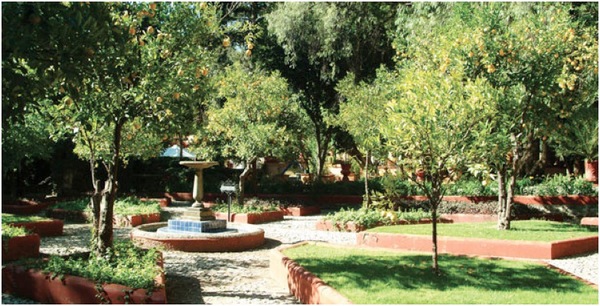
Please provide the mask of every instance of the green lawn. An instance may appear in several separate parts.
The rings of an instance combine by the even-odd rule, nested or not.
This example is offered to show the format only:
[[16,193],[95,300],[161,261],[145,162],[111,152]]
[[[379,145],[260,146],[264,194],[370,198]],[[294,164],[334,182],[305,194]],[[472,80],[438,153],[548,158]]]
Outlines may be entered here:
[[[507,231],[497,231],[495,222],[473,223],[438,224],[438,236],[477,238],[507,240],[540,241],[546,242],[598,235],[598,229],[566,223],[536,220],[530,220],[526,221],[511,221],[511,230]],[[431,235],[432,228],[431,224],[420,224],[416,225],[384,226],[371,229],[367,232],[384,233],[410,234],[419,235]]]
[[471,258],[458,256],[441,255],[439,259],[442,276],[435,276],[431,270],[431,254],[408,253],[332,247],[310,244],[285,250],[285,254],[319,277],[353,302],[359,304],[598,304],[598,290],[575,279],[561,274],[542,265],[530,262]]

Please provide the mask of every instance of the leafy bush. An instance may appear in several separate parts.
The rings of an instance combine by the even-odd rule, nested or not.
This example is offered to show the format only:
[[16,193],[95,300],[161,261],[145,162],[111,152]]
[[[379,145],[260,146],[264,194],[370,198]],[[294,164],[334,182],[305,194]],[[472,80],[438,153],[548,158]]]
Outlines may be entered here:
[[82,198],[80,199],[58,202],[52,205],[53,210],[54,209],[61,209],[71,211],[82,211],[82,212],[87,210],[90,202],[90,198]]
[[33,215],[25,216],[27,215],[17,215],[6,213],[2,213],[2,224],[14,223],[25,222],[49,221],[52,219],[50,219]]
[[422,209],[398,212],[389,210],[369,210],[362,208],[356,210],[352,209],[345,210],[343,207],[340,211],[325,216],[324,220],[329,220],[333,222],[337,222],[344,224],[348,222],[352,222],[359,226],[370,228],[381,225],[389,225],[396,224],[399,220],[410,221],[416,221],[430,217],[430,213]]
[[2,229],[2,241],[5,241],[9,239],[14,237],[25,236],[31,233],[30,231],[25,228],[21,227],[17,227],[6,224],[3,224]]
[[[143,201],[135,197],[119,198],[115,201],[114,212],[117,215],[133,215],[144,214],[159,213],[161,212],[160,205],[156,200]],[[92,209],[89,207],[90,199],[88,198],[74,200],[55,203],[53,208],[62,209],[72,211],[80,211],[90,213]]]
[[[232,203],[231,208],[231,213],[258,213],[265,212],[278,211],[281,204],[277,201],[273,200],[263,200],[256,198],[251,198],[246,200],[243,206]],[[219,202],[214,206],[212,208],[213,211],[222,212],[227,212],[228,208],[228,204]]]
[[155,200],[143,201],[138,198],[134,197],[126,197],[128,198],[117,199],[115,202],[114,211],[116,215],[134,215],[145,214],[160,213],[161,211],[160,204]]
[[576,178],[565,175],[556,175],[548,177],[540,183],[535,185],[524,186],[521,192],[525,195],[555,196],[564,195],[598,195],[598,189],[594,187],[592,183],[584,180],[583,178],[577,177]]
[[101,256],[91,255],[86,258],[51,256],[48,261],[39,260],[29,261],[25,263],[29,268],[41,269],[43,272],[52,274],[53,277],[58,277],[66,275],[78,276],[90,279],[99,284],[106,283],[114,283],[123,285],[137,289],[144,289],[151,291],[157,288],[155,277],[161,272],[161,268],[157,264],[160,254],[154,249],[146,250],[136,247],[129,241],[115,241],[112,249],[108,250],[108,256]]
[[465,178],[457,181],[446,185],[447,189],[446,195],[465,196],[495,196],[498,192],[496,184],[490,184],[486,185],[482,184],[482,182],[475,178]]

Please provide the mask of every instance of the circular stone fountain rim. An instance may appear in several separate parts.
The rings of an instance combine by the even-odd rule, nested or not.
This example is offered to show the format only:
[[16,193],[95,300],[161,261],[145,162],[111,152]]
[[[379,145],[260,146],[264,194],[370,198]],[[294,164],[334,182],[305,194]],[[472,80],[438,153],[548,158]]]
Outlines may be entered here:
[[215,239],[228,238],[252,236],[260,233],[264,233],[263,229],[256,226],[245,224],[234,224],[228,223],[227,228],[230,229],[236,229],[238,232],[198,233],[187,234],[184,232],[173,233],[165,232],[155,232],[159,228],[168,226],[168,222],[156,222],[154,223],[148,223],[137,226],[133,229],[131,234],[135,236],[144,238],[175,239]]

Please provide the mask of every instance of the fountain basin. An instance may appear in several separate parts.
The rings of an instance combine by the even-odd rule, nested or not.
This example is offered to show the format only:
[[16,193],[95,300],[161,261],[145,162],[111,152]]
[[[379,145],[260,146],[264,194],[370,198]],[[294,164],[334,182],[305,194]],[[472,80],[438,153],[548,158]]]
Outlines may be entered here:
[[246,224],[228,224],[226,230],[214,233],[172,231],[158,230],[168,226],[168,222],[159,222],[155,223],[144,224],[136,227],[131,231],[130,236],[131,240],[138,245],[144,247],[164,247],[171,250],[177,250],[187,252],[230,252],[243,251],[259,247],[264,244],[264,230],[258,227]]

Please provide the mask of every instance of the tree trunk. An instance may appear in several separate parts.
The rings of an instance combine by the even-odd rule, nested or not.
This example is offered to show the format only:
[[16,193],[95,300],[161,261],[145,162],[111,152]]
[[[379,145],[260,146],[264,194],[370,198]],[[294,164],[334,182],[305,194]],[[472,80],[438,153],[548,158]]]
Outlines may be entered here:
[[365,202],[365,209],[369,209],[372,202],[371,199],[369,192],[368,183],[368,174],[369,154],[369,150],[366,151],[364,170],[365,194],[364,200]]
[[498,210],[498,221],[497,228],[500,230],[506,230],[510,228],[510,224],[509,219],[506,213],[507,211],[508,202],[506,186],[506,179],[507,175],[506,166],[502,166],[498,171],[498,201],[499,205]]
[[253,158],[247,160],[246,163],[244,171],[241,174],[239,178],[239,184],[238,203],[241,207],[244,203],[245,193],[245,182],[247,178],[251,171],[251,165],[255,162],[257,158],[253,156]]
[[438,253],[437,232],[437,205],[431,205],[434,206],[431,210],[432,226],[432,251],[433,271],[436,275],[440,275],[440,271],[438,261]]

